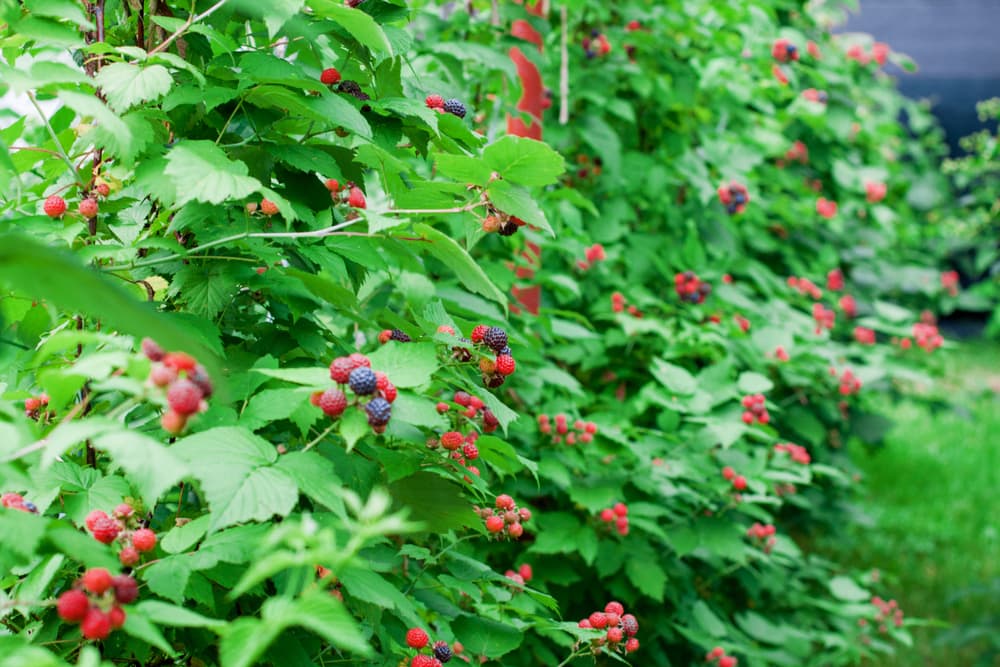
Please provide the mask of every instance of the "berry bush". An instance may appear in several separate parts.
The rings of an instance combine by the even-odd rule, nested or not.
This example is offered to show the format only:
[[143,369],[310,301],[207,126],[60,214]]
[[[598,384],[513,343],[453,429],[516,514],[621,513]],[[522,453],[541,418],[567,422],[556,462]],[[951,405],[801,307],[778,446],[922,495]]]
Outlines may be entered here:
[[850,522],[850,497],[858,480],[843,447],[851,438],[877,443],[887,427],[870,397],[921,379],[943,341],[930,310],[958,287],[939,278],[936,248],[948,189],[935,172],[942,145],[925,109],[901,97],[880,67],[908,59],[863,36],[828,33],[843,3],[778,0],[655,2],[429,2],[424,0],[0,1],[0,87],[24,101],[27,115],[0,110],[0,535],[0,664],[231,667],[343,664],[430,667],[452,662],[516,666],[589,664],[850,665],[911,639],[890,586],[816,553],[813,540]]

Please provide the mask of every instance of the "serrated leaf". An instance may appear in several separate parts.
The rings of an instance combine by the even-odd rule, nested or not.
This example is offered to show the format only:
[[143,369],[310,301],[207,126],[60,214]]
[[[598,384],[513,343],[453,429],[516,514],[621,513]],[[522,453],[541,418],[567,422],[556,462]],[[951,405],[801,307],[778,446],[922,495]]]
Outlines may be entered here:
[[94,446],[108,452],[116,463],[129,473],[129,480],[140,494],[146,506],[152,508],[162,494],[188,474],[188,466],[175,455],[173,451],[152,438],[138,433],[123,431],[103,433],[93,439]]
[[487,193],[492,203],[500,210],[510,215],[517,217],[526,223],[540,228],[554,237],[554,232],[548,222],[547,218],[530,193],[524,188],[505,181],[495,181],[487,187]]
[[660,359],[654,359],[652,373],[654,378],[670,391],[685,396],[693,394],[697,388],[697,383],[694,377],[686,369],[669,363]]
[[375,51],[383,52],[392,55],[392,46],[381,27],[370,15],[356,8],[345,7],[342,3],[332,0],[308,0],[309,6],[313,8],[317,16],[331,19],[339,24],[355,39],[363,45]]
[[829,585],[830,592],[838,599],[853,602],[868,600],[871,596],[869,592],[862,588],[853,580],[846,576],[836,576],[830,580]]
[[133,609],[158,625],[165,625],[173,627],[192,627],[207,628],[215,630],[225,626],[225,621],[204,616],[183,607],[177,606],[154,600],[145,600],[136,605]]
[[476,655],[484,655],[489,658],[496,659],[516,649],[523,642],[523,632],[515,627],[490,619],[477,616],[465,615],[451,622],[451,626],[455,639],[461,642],[466,649]]
[[248,176],[248,167],[242,162],[230,160],[224,151],[211,142],[186,140],[177,143],[167,154],[164,174],[172,180],[177,190],[177,202],[180,206],[190,201],[199,201],[217,204],[233,199],[243,199],[263,186],[257,179]]
[[545,143],[533,139],[506,135],[483,149],[483,159],[491,170],[498,172],[503,179],[511,183],[528,186],[542,186],[554,183],[565,170],[565,163],[562,156]]
[[755,372],[746,371],[740,374],[738,381],[738,388],[741,393],[746,394],[764,393],[770,391],[774,386],[772,381],[765,376]]
[[455,483],[431,473],[421,472],[395,482],[390,487],[390,494],[395,501],[408,508],[412,519],[423,522],[429,531],[440,532],[474,525],[480,521],[467,502],[462,501],[463,489]]
[[156,100],[170,90],[173,80],[168,70],[163,65],[153,65],[141,66],[130,63],[119,62],[105,65],[97,74],[96,80],[111,108],[120,113],[140,103]]
[[339,433],[346,443],[346,448],[348,452],[352,451],[355,445],[365,436],[372,432],[371,426],[368,423],[366,415],[363,409],[350,409],[340,417],[339,429]]
[[430,342],[404,343],[391,341],[369,355],[372,369],[384,372],[392,383],[398,387],[406,388],[422,386],[430,382],[432,374],[439,368],[436,345]]
[[477,262],[455,241],[436,229],[424,224],[418,224],[413,226],[417,234],[421,235],[428,242],[419,244],[419,249],[428,251],[452,270],[465,287],[474,292],[503,305],[506,310],[507,298],[492,282]]

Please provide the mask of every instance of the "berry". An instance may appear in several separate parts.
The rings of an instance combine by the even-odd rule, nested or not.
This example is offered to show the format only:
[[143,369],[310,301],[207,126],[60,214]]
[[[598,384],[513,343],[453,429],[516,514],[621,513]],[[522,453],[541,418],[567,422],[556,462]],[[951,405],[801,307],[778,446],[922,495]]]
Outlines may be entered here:
[[509,355],[503,354],[496,357],[495,368],[496,372],[500,373],[501,375],[508,376],[514,373],[516,369],[516,363],[514,358]]
[[619,517],[625,517],[628,513],[627,506],[623,503],[620,502],[615,504],[612,508],[615,514]]
[[91,531],[96,540],[104,544],[109,544],[115,540],[121,531],[121,525],[112,518],[106,516],[96,521]]
[[431,109],[443,109],[445,104],[445,100],[442,96],[435,94],[431,94],[426,97],[425,102],[426,106]]
[[326,85],[331,85],[339,83],[341,79],[341,74],[336,68],[327,68],[322,71],[320,77],[321,82]]
[[43,210],[45,214],[52,218],[59,218],[64,214],[67,208],[67,204],[63,198],[57,195],[52,195],[45,200],[43,206]]
[[460,101],[456,99],[447,99],[444,103],[442,108],[445,112],[456,116],[460,118],[464,118],[467,112],[464,104]]
[[354,208],[365,209],[366,207],[366,199],[364,194],[361,189],[353,185],[349,190],[348,205]]
[[451,660],[453,653],[451,647],[444,641],[436,641],[433,646],[433,655],[442,663],[446,663]]
[[486,325],[479,325],[475,326],[470,335],[471,340],[475,343],[483,342],[485,336],[489,329]]
[[116,605],[108,612],[108,616],[112,629],[120,629],[125,623],[126,619],[126,615],[125,611]]
[[605,614],[600,612],[593,612],[589,617],[589,622],[591,627],[595,629],[604,629],[607,625],[607,618]]
[[390,403],[394,402],[398,395],[398,391],[396,387],[391,382],[385,388],[381,390],[382,396]]
[[722,476],[727,480],[732,480],[736,475],[735,471],[731,466],[727,466],[722,469]]
[[603,522],[608,523],[614,521],[615,517],[613,510],[609,508],[603,509],[600,514],[600,518]]
[[96,595],[102,594],[112,587],[113,582],[112,577],[108,570],[103,568],[90,568],[84,575],[82,579],[82,583],[85,588]]
[[360,396],[374,394],[377,388],[377,379],[374,372],[370,368],[360,367],[351,371],[348,380],[351,390],[356,394]]
[[722,647],[714,647],[709,653],[707,657],[714,660],[724,656],[725,652]]
[[340,189],[340,185],[338,179],[329,178],[324,183],[325,187],[332,193],[337,193]]
[[99,520],[109,518],[107,514],[101,510],[93,510],[85,517],[85,524],[88,530],[93,531]]
[[450,431],[443,434],[440,439],[442,447],[450,451],[454,451],[461,447],[464,441],[464,438],[461,433],[454,431]]
[[449,411],[451,407],[447,403],[443,402],[437,402],[436,409],[439,414],[443,414]]
[[738,663],[737,659],[731,656],[722,656],[719,661],[719,667],[735,667]]
[[429,636],[423,629],[414,627],[408,630],[405,640],[407,645],[412,648],[421,649],[427,645],[429,641]]
[[353,353],[348,356],[348,360],[352,363],[352,369],[355,368],[364,367],[371,368],[371,363],[367,356],[359,353]]
[[494,515],[487,518],[485,524],[488,531],[492,533],[497,533],[503,530],[505,523],[503,517]]
[[735,477],[732,481],[732,485],[736,490],[741,491],[747,489],[747,481],[744,476],[740,475]]
[[121,604],[128,604],[134,601],[138,596],[138,585],[136,581],[133,577],[126,575],[120,575],[113,578],[112,583],[114,590],[116,601]]
[[617,627],[613,627],[607,631],[607,638],[610,643],[616,643],[620,642],[623,638],[623,633],[621,628]]
[[138,529],[132,535],[132,543],[136,550],[143,553],[150,551],[155,547],[157,540],[155,533],[151,530],[147,529]]
[[386,399],[379,397],[375,397],[365,406],[365,410],[368,416],[368,421],[371,426],[376,427],[384,426],[390,421],[392,406]]
[[390,332],[390,339],[400,342],[411,342],[411,337],[407,334],[401,330],[397,329],[392,329]]
[[356,367],[348,357],[338,357],[330,364],[330,375],[331,379],[339,384],[347,384],[351,371]]
[[95,189],[98,195],[105,197],[109,196],[110,192],[110,185],[104,182],[100,182],[95,185]]
[[275,215],[279,213],[279,209],[275,203],[267,199],[262,199],[260,205],[260,209],[262,213],[266,216],[271,216]]
[[606,604],[605,609],[605,613],[610,614],[615,614],[621,616],[624,612],[624,608],[622,604],[615,601],[613,601]]
[[109,616],[96,607],[93,607],[88,610],[81,624],[81,630],[84,637],[90,640],[102,640],[107,638],[111,631],[111,622]]
[[57,608],[58,615],[65,621],[74,623],[82,621],[86,615],[89,608],[89,599],[83,591],[77,590],[70,590],[61,594],[58,599]]
[[456,331],[452,326],[448,325],[440,325],[437,329],[437,333],[441,333],[451,335],[456,335]]
[[190,380],[185,379],[181,379],[172,384],[167,393],[167,401],[171,409],[175,412],[183,416],[188,416],[199,411],[203,397],[203,393],[200,387]]
[[622,616],[621,621],[622,628],[627,635],[631,637],[638,632],[639,626],[636,618],[630,614],[626,614]]
[[78,208],[79,212],[86,218],[94,218],[98,213],[98,204],[97,199],[89,198],[81,200]]
[[507,346],[508,342],[508,337],[506,332],[500,327],[489,327],[483,334],[482,339],[485,344],[492,349],[498,352]]
[[168,433],[175,436],[180,434],[185,429],[187,417],[172,410],[169,410],[161,416],[161,427]]
[[440,667],[441,663],[435,658],[431,656],[421,654],[422,655],[415,655],[410,664],[410,667]]
[[343,391],[336,389],[328,389],[320,394],[318,405],[324,414],[330,417],[338,417],[344,412],[347,406],[347,398]]
[[463,446],[463,453],[464,457],[468,460],[476,460],[479,456],[479,451],[475,444],[468,443]]
[[499,509],[510,510],[515,507],[515,503],[512,497],[506,494],[502,494],[496,497],[495,506]]
[[133,567],[140,561],[140,555],[138,550],[131,546],[125,546],[119,554],[119,559],[122,565],[128,567]]
[[639,649],[640,645],[638,640],[633,637],[627,640],[625,645],[625,649],[627,653],[631,653]]
[[197,365],[197,361],[188,354],[181,352],[172,352],[164,355],[162,362],[164,365],[179,371],[189,372],[194,370]]
[[522,524],[518,522],[510,524],[507,529],[509,535],[515,539],[520,537],[523,533],[523,528]]

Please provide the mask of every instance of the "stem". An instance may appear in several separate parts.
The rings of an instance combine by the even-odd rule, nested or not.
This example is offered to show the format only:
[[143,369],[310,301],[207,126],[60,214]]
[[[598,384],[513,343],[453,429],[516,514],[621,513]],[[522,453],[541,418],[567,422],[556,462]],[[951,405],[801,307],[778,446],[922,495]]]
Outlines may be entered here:
[[7,600],[9,601],[0,602],[0,610],[11,609],[17,607],[44,607],[55,606],[58,602],[55,600],[36,601],[14,600]]
[[302,451],[304,452],[309,450],[320,442],[331,432],[338,426],[338,422],[335,422],[323,431],[314,439],[305,445]]
[[227,0],[220,0],[204,12],[196,15],[194,11],[196,3],[192,2],[192,7],[188,17],[184,24],[175,32],[163,42],[155,48],[149,52],[150,55],[161,52],[177,39],[194,23],[208,17],[226,4]]
[[467,212],[486,205],[486,202],[481,201],[472,203],[459,207],[444,209],[394,209],[382,212],[383,215],[389,215],[394,214],[405,215],[410,214],[414,215],[421,214],[446,214]]
[[559,121],[560,125],[567,125],[569,118],[569,71],[568,40],[568,10],[565,4],[561,8],[561,50],[560,81],[560,104]]
[[228,128],[232,121],[235,116],[242,107],[243,102],[243,98],[241,97],[234,109],[220,130],[217,138],[214,144],[218,145],[222,138],[225,132]]
[[75,166],[63,148],[56,133],[52,127],[32,92],[28,90],[27,96],[32,105],[35,109],[43,122],[50,136],[56,147],[56,153],[60,156],[70,169],[78,185],[82,182]]

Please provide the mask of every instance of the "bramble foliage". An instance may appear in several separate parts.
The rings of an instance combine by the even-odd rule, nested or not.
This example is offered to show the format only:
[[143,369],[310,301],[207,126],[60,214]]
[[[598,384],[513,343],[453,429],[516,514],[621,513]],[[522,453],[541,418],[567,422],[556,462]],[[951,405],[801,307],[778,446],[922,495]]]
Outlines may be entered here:
[[[879,441],[887,421],[868,409],[868,395],[923,376],[922,364],[943,340],[919,309],[936,302],[944,288],[926,250],[938,239],[933,213],[949,194],[934,172],[941,149],[925,110],[899,96],[879,66],[907,60],[864,37],[828,34],[836,5],[785,0],[553,3],[548,13],[514,3],[307,0],[159,2],[29,0],[0,3],[3,85],[29,102],[28,116],[5,115],[0,137],[2,331],[0,423],[0,665],[436,665],[451,660],[513,666],[628,662],[646,665],[698,664],[843,665],[910,640],[902,612],[879,581],[810,553],[811,535],[848,521],[853,472],[841,446],[850,438]],[[541,125],[526,111],[550,106]],[[916,136],[896,122],[905,110]]]

